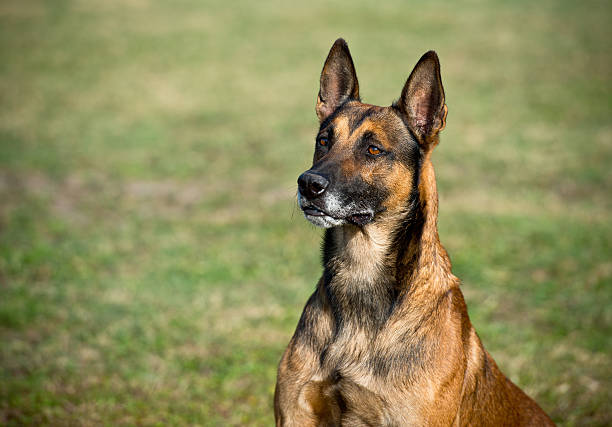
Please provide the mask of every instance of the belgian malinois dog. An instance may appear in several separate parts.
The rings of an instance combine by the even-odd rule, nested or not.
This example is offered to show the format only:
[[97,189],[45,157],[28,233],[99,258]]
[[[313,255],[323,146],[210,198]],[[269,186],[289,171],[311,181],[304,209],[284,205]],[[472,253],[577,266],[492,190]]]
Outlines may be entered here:
[[323,248],[323,274],[304,309],[295,332],[280,362],[275,395],[275,417],[277,426],[487,426],[555,425],[536,403],[501,373],[491,356],[486,352],[468,317],[458,279],[452,274],[450,260],[439,240],[437,228],[438,200],[434,172],[430,157],[445,123],[447,113],[438,57],[432,50],[423,55],[410,75],[397,102],[388,108],[360,103],[357,75],[347,44],[340,38],[332,46],[322,71],[316,109],[320,123],[312,167],[298,178],[298,203],[309,222],[326,229]]

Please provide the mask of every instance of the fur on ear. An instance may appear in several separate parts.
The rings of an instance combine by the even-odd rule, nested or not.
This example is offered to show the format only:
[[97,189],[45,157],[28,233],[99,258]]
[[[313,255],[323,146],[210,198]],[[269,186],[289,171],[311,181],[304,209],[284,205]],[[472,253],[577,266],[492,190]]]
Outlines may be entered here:
[[421,141],[421,145],[425,145],[429,149],[431,140],[445,127],[447,109],[441,77],[439,60],[437,54],[433,51],[429,51],[423,55],[414,68],[405,85],[396,106],[405,116],[411,129]]
[[321,73],[320,82],[320,88],[317,100],[316,111],[318,117],[321,122],[329,116],[340,106],[348,100],[359,100],[359,87],[355,69],[347,44],[342,38],[338,38],[335,42],[330,50]]

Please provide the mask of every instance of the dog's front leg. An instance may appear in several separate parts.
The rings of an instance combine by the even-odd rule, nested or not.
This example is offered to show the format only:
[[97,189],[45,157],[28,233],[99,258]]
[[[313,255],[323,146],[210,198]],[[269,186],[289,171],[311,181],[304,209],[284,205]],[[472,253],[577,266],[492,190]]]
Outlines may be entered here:
[[327,381],[320,381],[316,379],[320,376],[314,353],[292,342],[283,356],[279,368],[274,401],[276,426],[317,426],[338,425],[341,417],[341,411],[330,394],[332,389]]

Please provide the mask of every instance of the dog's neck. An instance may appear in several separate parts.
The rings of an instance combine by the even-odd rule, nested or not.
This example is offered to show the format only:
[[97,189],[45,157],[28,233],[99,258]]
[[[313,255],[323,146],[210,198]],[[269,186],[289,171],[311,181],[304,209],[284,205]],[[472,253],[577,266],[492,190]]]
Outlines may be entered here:
[[429,291],[447,291],[450,283],[447,279],[452,276],[450,260],[446,251],[440,242],[437,228],[438,212],[438,196],[434,170],[430,157],[430,153],[427,153],[422,163],[418,185],[419,197],[415,218],[398,236],[402,241],[398,242],[399,252],[396,259],[396,277],[402,288],[415,290],[427,286]]
[[449,257],[439,240],[437,228],[438,200],[434,170],[428,154],[426,154],[421,167],[418,188],[418,198],[412,211],[402,215],[390,215],[383,221],[376,221],[362,228],[351,225],[346,225],[328,230],[324,241],[325,289],[327,298],[340,323],[352,319],[358,323],[367,323],[368,330],[381,327],[399,301],[409,299],[414,302],[418,299],[431,300],[434,295],[443,293],[456,284],[451,268]]

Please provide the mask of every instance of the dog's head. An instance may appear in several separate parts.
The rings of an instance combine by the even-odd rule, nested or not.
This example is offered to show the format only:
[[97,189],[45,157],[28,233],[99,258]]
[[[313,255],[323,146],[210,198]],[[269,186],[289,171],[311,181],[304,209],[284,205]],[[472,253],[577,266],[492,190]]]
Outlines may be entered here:
[[419,169],[422,159],[437,144],[439,131],[444,129],[447,109],[445,103],[438,58],[435,52],[429,50],[418,62],[407,81],[397,102],[387,108],[360,103],[358,82],[353,62],[346,42],[339,38],[331,48],[321,74],[316,110],[321,125],[316,138],[313,166],[298,178],[298,202],[306,218],[315,225],[328,228],[348,223],[362,227],[388,215],[408,214],[416,193]]

